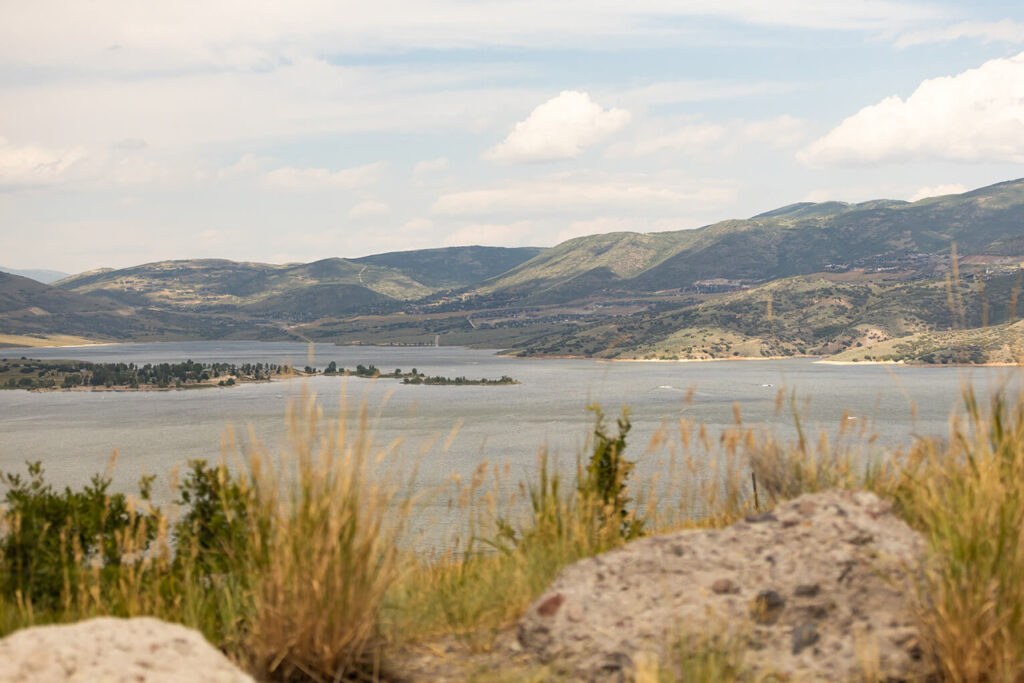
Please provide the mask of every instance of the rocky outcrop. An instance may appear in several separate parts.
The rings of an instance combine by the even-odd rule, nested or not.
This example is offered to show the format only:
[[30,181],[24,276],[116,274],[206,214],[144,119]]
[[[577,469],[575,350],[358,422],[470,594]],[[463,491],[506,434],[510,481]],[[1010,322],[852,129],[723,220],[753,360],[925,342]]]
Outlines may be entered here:
[[566,567],[518,623],[518,640],[527,651],[578,679],[617,680],[632,677],[639,661],[648,665],[654,656],[664,668],[674,666],[668,647],[683,642],[696,649],[709,646],[736,648],[745,669],[787,680],[854,680],[866,673],[885,679],[913,678],[923,667],[908,598],[910,574],[923,548],[920,536],[892,514],[889,504],[870,493],[834,490],[803,496],[721,530],[692,530],[638,540],[620,549]]
[[70,681],[177,683],[196,682],[253,683],[253,679],[241,671],[196,631],[152,618],[98,618],[71,624],[29,628],[14,633],[0,641],[0,683]]

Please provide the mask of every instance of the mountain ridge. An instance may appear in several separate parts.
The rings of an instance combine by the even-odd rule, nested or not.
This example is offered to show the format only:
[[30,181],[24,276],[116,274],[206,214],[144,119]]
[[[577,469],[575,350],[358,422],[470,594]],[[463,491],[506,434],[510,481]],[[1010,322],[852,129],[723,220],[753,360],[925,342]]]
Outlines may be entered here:
[[[428,344],[440,336],[446,343],[505,348],[524,355],[579,355],[611,358],[827,355],[908,335],[924,335],[966,327],[1012,323],[1024,265],[1024,178],[965,192],[911,202],[881,199],[852,204],[843,202],[795,203],[748,218],[722,221],[698,229],[647,233],[625,231],[578,237],[549,248],[453,247],[385,253],[350,259],[331,257],[308,263],[271,264],[213,259],[161,261],[117,270],[99,269],[56,282],[55,291],[86,297],[60,303],[70,314],[77,305],[93,318],[96,338],[298,338],[339,343]],[[38,314],[24,295],[16,312],[0,310],[0,332],[47,332],[88,335],[87,319]],[[56,293],[40,289],[34,294],[53,309]],[[945,339],[974,339],[968,335],[927,336],[931,347]],[[112,315],[133,320],[112,326]]]

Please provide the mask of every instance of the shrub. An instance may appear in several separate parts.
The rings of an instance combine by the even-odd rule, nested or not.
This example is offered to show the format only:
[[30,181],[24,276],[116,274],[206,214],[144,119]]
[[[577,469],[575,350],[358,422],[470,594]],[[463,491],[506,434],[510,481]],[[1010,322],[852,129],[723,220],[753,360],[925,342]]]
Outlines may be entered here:
[[[87,486],[79,492],[67,488],[59,493],[45,482],[43,468],[39,462],[27,463],[27,476],[0,472],[0,482],[8,487],[4,500],[3,519],[7,528],[0,538],[0,590],[9,595],[20,595],[22,599],[42,608],[53,608],[69,602],[76,591],[80,575],[77,570],[85,561],[106,573],[113,573],[122,561],[122,548],[117,539],[140,531],[149,540],[155,535],[156,518],[137,515],[125,495],[108,493],[111,481],[108,476],[94,475]],[[140,486],[146,498],[152,480],[144,478]]]

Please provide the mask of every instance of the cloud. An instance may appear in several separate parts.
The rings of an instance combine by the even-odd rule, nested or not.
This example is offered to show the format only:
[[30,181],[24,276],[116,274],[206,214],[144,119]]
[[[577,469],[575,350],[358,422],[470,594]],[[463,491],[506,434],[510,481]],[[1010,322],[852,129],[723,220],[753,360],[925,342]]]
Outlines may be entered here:
[[86,157],[83,149],[49,149],[33,146],[18,146],[11,144],[4,138],[0,138],[0,186],[44,186],[56,184],[67,179],[70,169]]
[[513,223],[505,224],[488,223],[467,225],[446,237],[444,241],[445,246],[473,246],[477,245],[494,246],[520,246],[530,244],[529,238],[533,232],[533,225],[528,221],[518,221]]
[[546,177],[492,189],[473,190],[442,195],[433,204],[432,213],[444,216],[475,216],[499,214],[533,214],[546,215],[554,213],[576,214],[580,212],[618,210],[633,212],[655,212],[669,208],[700,206],[706,207],[723,205],[736,198],[736,188],[723,185],[695,186],[691,183],[667,184],[645,179],[576,179],[572,177]]
[[426,218],[418,217],[413,219],[412,219],[403,224],[402,228],[404,231],[415,232],[420,232],[429,230],[434,226],[433,221]]
[[444,156],[436,159],[420,161],[415,166],[413,172],[415,176],[419,176],[428,175],[443,171],[449,167],[449,161]]
[[935,186],[920,188],[909,197],[908,201],[915,202],[926,198],[964,193],[969,190],[966,186],[959,184],[944,184]]
[[896,45],[902,48],[924,44],[955,41],[964,38],[974,38],[986,43],[993,42],[1024,43],[1024,24],[1008,19],[995,22],[962,22],[940,28],[929,29],[914,31],[902,34],[896,41]]
[[749,145],[756,145],[776,149],[792,146],[803,140],[806,133],[806,121],[787,115],[783,115],[771,119],[756,121],[735,120],[722,123],[700,122],[687,123],[667,131],[647,131],[638,136],[634,141],[615,145],[608,150],[609,158],[640,157],[663,152],[679,152],[698,155],[712,152],[717,155],[732,154]]
[[312,0],[261,4],[258,11],[242,12],[234,0],[182,0],[158,4],[116,0],[102,0],[92,3],[69,3],[62,0],[38,0],[20,3],[0,3],[0,62],[134,72],[179,72],[183,69],[214,65],[227,70],[269,70],[297,55],[408,51],[419,49],[453,49],[489,46],[541,48],[592,47],[598,39],[607,47],[676,45],[681,37],[693,37],[695,19],[767,26],[786,26],[826,30],[888,32],[940,20],[948,14],[931,3],[888,0],[693,0],[682,3],[663,0],[636,0],[626,3],[603,0],[566,0],[554,6],[543,0],[467,3],[461,0],[435,0],[426,4],[390,0],[347,6],[341,12],[335,3]]
[[136,138],[125,138],[112,143],[111,147],[116,150],[123,151],[135,151],[144,149],[148,147],[148,143],[144,140]]
[[383,161],[337,171],[322,168],[304,168],[282,167],[264,173],[260,178],[261,183],[272,188],[293,191],[300,191],[330,189],[352,189],[369,186],[379,182],[385,165]]
[[587,147],[607,137],[627,124],[630,119],[630,112],[614,108],[606,110],[591,100],[587,93],[575,91],[562,91],[559,95],[536,107],[526,119],[517,123],[506,139],[483,154],[483,158],[495,161],[516,163],[553,161],[575,158]]
[[354,217],[367,217],[382,216],[390,214],[391,210],[388,204],[378,201],[369,200],[360,203],[352,207],[349,212],[349,216]]
[[1014,57],[991,60],[979,67],[954,76],[925,80],[906,100],[894,95],[875,105],[866,107],[848,118],[825,136],[799,152],[798,159],[809,166],[835,166],[892,162],[941,160],[959,162],[1024,162],[1024,52]]
[[268,170],[273,163],[272,158],[246,154],[233,164],[218,170],[211,176],[202,172],[196,178],[201,182],[210,177],[217,181],[228,182],[243,180],[254,181],[271,188],[290,191],[344,190],[371,186],[380,182],[386,163],[380,162],[334,171],[324,168],[308,168],[280,167]]

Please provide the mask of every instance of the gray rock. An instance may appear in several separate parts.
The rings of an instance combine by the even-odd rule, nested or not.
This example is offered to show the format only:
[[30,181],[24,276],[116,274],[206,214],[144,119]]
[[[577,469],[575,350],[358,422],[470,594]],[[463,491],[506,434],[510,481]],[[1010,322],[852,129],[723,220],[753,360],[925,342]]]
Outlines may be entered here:
[[71,624],[35,627],[15,632],[0,641],[0,683],[76,681],[114,683],[126,682],[169,683],[205,682],[230,683],[253,683],[253,679],[233,665],[225,655],[211,645],[196,631],[152,618],[99,618]]
[[636,540],[625,547],[566,567],[517,624],[517,636],[525,651],[580,680],[618,680],[632,677],[637,655],[657,656],[664,666],[672,666],[667,647],[691,636],[730,640],[743,650],[743,665],[757,673],[777,675],[783,679],[845,681],[860,677],[864,665],[857,653],[878,652],[877,669],[884,678],[907,679],[923,674],[906,585],[924,547],[920,536],[892,514],[889,505],[871,493],[833,490],[804,496],[721,530],[692,530]]

